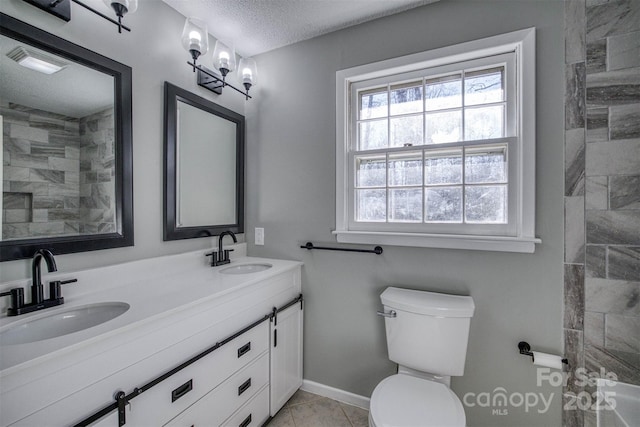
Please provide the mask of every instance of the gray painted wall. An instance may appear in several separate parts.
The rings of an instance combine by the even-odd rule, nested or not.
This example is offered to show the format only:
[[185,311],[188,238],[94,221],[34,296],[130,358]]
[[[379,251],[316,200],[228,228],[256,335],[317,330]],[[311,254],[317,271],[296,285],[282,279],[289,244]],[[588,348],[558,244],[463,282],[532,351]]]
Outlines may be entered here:
[[[77,5],[72,5],[72,20],[68,23],[47,14],[21,0],[0,0],[0,11],[130,66],[133,71],[133,148],[134,170],[134,223],[135,247],[56,256],[59,271],[70,271],[207,248],[216,243],[209,238],[162,242],[163,182],[163,85],[165,80],[242,114],[245,102],[242,97],[228,91],[219,96],[197,86],[195,75],[185,63],[191,58],[181,45],[180,37],[185,18],[159,0],[140,0],[137,13],[124,17],[133,32],[118,34],[117,27]],[[0,282],[30,277],[30,261],[14,261],[0,263]],[[101,0],[88,0],[89,4],[108,15],[109,11]],[[200,60],[204,63],[211,63],[211,51]],[[210,39],[210,46],[214,46],[214,41]]]
[[[466,408],[469,426],[548,426],[561,424],[560,387],[536,387],[536,371],[528,359],[517,354],[517,343],[523,338],[542,351],[562,353],[563,169],[563,3],[559,1],[460,1],[448,0],[263,54],[257,58],[262,78],[255,97],[247,106],[247,231],[250,255],[304,260],[303,287],[306,300],[304,378],[368,397],[377,383],[395,370],[387,359],[383,323],[374,313],[380,308],[379,295],[387,285],[472,295],[478,308],[472,321],[465,377],[453,380],[453,389],[461,396],[468,392],[491,394],[496,387],[503,387],[509,392],[555,394],[552,406],[546,414],[510,406],[506,416],[492,415],[491,408]],[[335,227],[335,71],[345,68],[535,26],[537,30],[537,234],[543,242],[533,255],[384,246],[383,256],[318,251],[306,252],[298,247],[306,242],[327,243],[336,242],[330,231]],[[265,246],[253,246],[253,227],[265,228]]]

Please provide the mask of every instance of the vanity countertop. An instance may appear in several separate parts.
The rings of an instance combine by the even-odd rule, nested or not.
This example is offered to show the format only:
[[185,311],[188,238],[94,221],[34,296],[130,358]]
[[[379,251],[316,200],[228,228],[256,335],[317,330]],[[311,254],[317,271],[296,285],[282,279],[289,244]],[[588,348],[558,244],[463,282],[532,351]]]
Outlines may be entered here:
[[[110,302],[125,302],[131,307],[123,314],[109,321],[87,329],[55,338],[25,344],[3,345],[0,340],[0,382],[17,371],[32,370],[46,365],[47,360],[63,356],[68,363],[72,363],[79,349],[94,349],[88,353],[100,352],[104,345],[111,347],[123,345],[160,328],[167,327],[165,320],[170,317],[173,325],[182,318],[194,316],[200,311],[208,310],[217,303],[236,297],[237,292],[298,266],[301,262],[242,256],[243,248],[242,243],[237,250],[241,256],[232,257],[231,264],[211,268],[204,256],[205,250],[138,261],[73,273],[45,274],[43,281],[77,278],[79,282],[62,287],[65,300],[63,305],[16,317],[7,317],[5,313],[0,319],[0,331],[36,318],[49,316],[53,313],[91,304]],[[249,263],[264,263],[272,265],[268,270],[248,274],[221,274],[221,269]],[[28,286],[29,282],[20,284],[3,284],[2,289],[18,286]],[[83,351],[85,357],[92,356]]]

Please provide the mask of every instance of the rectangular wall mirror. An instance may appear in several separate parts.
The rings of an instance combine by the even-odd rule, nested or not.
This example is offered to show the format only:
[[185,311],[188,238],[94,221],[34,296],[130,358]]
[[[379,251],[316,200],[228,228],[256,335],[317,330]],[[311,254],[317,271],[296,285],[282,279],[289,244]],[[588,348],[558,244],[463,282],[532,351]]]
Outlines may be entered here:
[[164,218],[164,240],[172,240],[213,236],[228,229],[237,234],[244,232],[244,116],[225,108],[165,81],[165,153],[164,176],[165,195]]
[[30,258],[37,248],[47,248],[56,254],[129,246],[133,245],[132,143],[131,71],[129,67],[1,13],[0,20],[0,124],[2,128],[2,148],[3,190],[0,208],[2,230],[0,242],[0,257],[2,261]]

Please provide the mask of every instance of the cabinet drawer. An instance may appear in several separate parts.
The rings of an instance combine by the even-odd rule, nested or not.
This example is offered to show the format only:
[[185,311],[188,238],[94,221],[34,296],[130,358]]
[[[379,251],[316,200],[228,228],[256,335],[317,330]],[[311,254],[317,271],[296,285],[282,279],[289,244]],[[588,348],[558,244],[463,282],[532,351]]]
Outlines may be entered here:
[[221,425],[225,427],[254,427],[261,426],[266,421],[269,416],[269,388],[266,387],[260,391],[248,402]]
[[[266,351],[263,355],[246,367],[235,374],[215,389],[210,392],[182,413],[165,425],[165,427],[215,426],[219,425],[254,396],[258,390],[268,385],[269,369],[269,355]],[[268,412],[268,394],[267,396],[267,414]]]
[[[220,384],[237,371],[256,359],[259,355],[268,351],[268,322],[264,322],[189,366],[178,372],[131,401],[131,410],[127,414],[127,424],[136,425],[160,425],[180,413]],[[252,391],[258,389],[252,385]]]

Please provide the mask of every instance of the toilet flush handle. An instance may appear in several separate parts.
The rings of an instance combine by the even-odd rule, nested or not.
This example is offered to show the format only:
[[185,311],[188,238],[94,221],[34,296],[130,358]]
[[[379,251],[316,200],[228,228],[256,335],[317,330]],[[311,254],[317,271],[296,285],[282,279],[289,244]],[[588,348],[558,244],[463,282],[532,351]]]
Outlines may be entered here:
[[397,316],[396,311],[392,310],[388,312],[381,311],[377,311],[377,315],[390,318],[394,318]]

